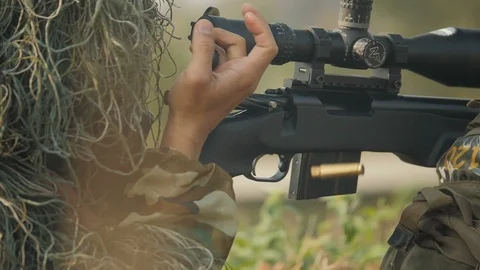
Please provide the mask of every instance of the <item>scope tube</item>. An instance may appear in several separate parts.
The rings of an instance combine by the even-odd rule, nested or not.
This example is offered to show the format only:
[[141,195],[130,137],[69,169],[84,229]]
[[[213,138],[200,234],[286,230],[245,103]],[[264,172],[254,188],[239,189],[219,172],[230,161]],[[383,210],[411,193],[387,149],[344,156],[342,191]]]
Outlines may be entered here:
[[442,84],[452,87],[463,87],[476,88],[480,87],[480,30],[464,28],[449,27],[405,39],[408,46],[408,56],[407,63],[400,67],[408,70]]
[[[274,65],[282,65],[289,62],[308,62],[312,61],[315,48],[315,44],[313,34],[308,30],[299,30],[290,28],[288,25],[281,23],[273,23],[269,25],[278,47],[279,47],[279,52],[271,64]],[[254,37],[247,28],[243,20],[232,20],[217,16],[207,15],[200,18],[209,20],[212,23],[214,27],[218,27],[241,36],[246,40],[247,48],[247,52],[251,51],[255,45]]]
[[[417,74],[448,86],[475,88],[480,88],[480,29],[471,29],[450,27],[408,38],[404,38],[398,35],[391,34],[385,36],[375,35],[370,43],[380,41],[385,47],[386,61],[378,67],[388,68],[394,67],[409,70]],[[326,49],[327,59],[322,59],[323,64],[329,64],[339,67],[354,69],[359,68],[364,69],[361,61],[351,61],[345,58],[348,48],[348,40],[361,41],[366,32],[369,22],[372,0],[343,0],[342,4],[351,3],[362,4],[356,14],[364,18],[363,23],[350,25],[364,28],[345,28],[340,31],[329,31],[319,28],[313,28],[309,30],[301,30],[293,29],[282,23],[269,24],[276,42],[279,48],[279,52],[272,62],[271,65],[282,65],[289,62],[303,62],[310,63],[319,59],[314,59],[316,55],[316,50],[323,49],[318,47],[319,38],[332,43]],[[254,36],[248,31],[243,20],[232,20],[213,15],[205,15],[200,19],[207,19],[216,27],[221,28],[241,36],[246,40],[248,54],[255,45]],[[368,44],[362,47],[356,43],[352,43],[355,53],[360,54],[356,50],[363,48],[369,57],[374,57],[378,50],[365,50]],[[403,43],[405,60],[397,61],[402,54],[397,48],[398,42]],[[343,10],[355,9],[356,6],[348,5]],[[402,41],[394,41],[389,38],[395,36]],[[345,23],[343,27],[347,27]]]

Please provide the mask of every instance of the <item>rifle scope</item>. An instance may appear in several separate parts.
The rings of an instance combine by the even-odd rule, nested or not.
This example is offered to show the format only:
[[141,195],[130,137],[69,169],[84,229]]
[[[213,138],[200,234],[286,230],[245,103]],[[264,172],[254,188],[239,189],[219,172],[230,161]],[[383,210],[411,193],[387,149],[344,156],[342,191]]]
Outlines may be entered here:
[[[334,30],[326,30],[321,28],[301,29],[294,29],[283,23],[273,23],[269,25],[280,51],[271,63],[271,65],[282,65],[289,62],[318,63],[352,69],[364,69],[395,68],[406,69],[440,83],[448,86],[480,88],[480,30],[450,27],[408,38],[403,37],[397,34],[377,35],[370,34],[368,30],[370,22],[373,0],[341,0],[338,24],[338,28]],[[207,19],[216,27],[235,33],[245,38],[247,45],[247,53],[255,46],[254,36],[247,30],[243,20],[232,20],[221,17],[217,8],[209,7],[200,19]],[[214,68],[218,62],[218,55],[214,56]]]

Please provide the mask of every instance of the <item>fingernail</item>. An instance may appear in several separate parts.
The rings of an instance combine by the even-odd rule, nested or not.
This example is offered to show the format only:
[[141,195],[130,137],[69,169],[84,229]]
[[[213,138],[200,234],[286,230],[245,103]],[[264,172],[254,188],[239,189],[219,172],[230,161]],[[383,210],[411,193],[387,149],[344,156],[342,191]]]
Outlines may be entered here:
[[204,19],[197,21],[198,27],[199,32],[207,34],[211,33],[213,29],[213,26],[211,22],[205,19]]
[[251,12],[247,12],[244,16],[246,17],[250,17],[252,19],[258,18]]

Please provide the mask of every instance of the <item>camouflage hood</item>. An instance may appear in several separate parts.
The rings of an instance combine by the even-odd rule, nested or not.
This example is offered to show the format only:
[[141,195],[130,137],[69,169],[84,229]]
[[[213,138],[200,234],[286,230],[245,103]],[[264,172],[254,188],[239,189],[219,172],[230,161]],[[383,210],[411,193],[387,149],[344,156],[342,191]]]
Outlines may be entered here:
[[[146,111],[153,105],[156,112],[154,119],[158,120],[162,102],[159,82],[162,77],[159,68],[163,55],[169,55],[166,49],[172,37],[171,10],[174,0],[41,0],[0,0],[0,144],[1,148],[0,177],[0,269],[128,269],[115,267],[122,263],[111,257],[104,239],[99,234],[79,225],[78,205],[95,205],[106,194],[115,192],[124,193],[117,188],[125,185],[122,180],[137,173],[144,160],[147,150],[142,123]],[[187,250],[194,241],[188,241],[175,234],[170,234],[171,244],[177,248],[168,249],[168,230],[161,230],[160,226],[133,225],[136,236],[124,234],[122,239],[110,240],[110,245],[123,248],[123,254],[134,254],[144,252],[140,247],[161,251],[166,257],[173,252],[178,257],[196,258],[196,254],[205,254],[202,249],[191,248],[188,255],[178,252],[179,243]],[[60,186],[74,186],[80,200],[70,203],[60,195]],[[166,262],[156,260],[149,269],[169,269]],[[209,264],[210,254],[205,261],[198,259],[197,264]],[[158,139],[158,134],[152,134],[153,142]],[[150,259],[155,260],[157,254],[150,254]],[[193,264],[191,269],[201,269]],[[97,177],[102,173],[108,177]]]

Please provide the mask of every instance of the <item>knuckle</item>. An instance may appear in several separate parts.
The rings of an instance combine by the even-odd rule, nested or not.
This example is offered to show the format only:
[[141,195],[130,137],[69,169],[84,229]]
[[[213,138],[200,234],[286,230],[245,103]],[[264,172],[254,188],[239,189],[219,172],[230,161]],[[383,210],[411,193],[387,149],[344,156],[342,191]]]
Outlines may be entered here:
[[206,42],[200,42],[197,47],[199,53],[211,53],[215,48],[215,44],[212,42],[204,41]]
[[241,36],[236,35],[238,36],[237,38],[237,42],[236,42],[241,48],[245,48],[247,47],[247,43],[245,38]]
[[225,49],[221,48],[223,47],[218,46],[217,45],[215,49],[218,54],[222,56],[226,56],[227,53],[226,53]]
[[255,92],[256,88],[254,83],[251,83],[247,85],[244,89],[244,94],[248,95],[254,92]]
[[183,75],[184,79],[185,82],[187,87],[197,88],[201,88],[207,86],[210,81],[210,77],[203,72],[196,70],[186,70]]
[[243,80],[241,84],[239,85],[243,90],[245,92],[251,92],[253,87],[254,88],[255,82],[254,78],[250,76],[246,78],[248,79]]
[[276,42],[274,41],[276,40],[273,40],[271,48],[271,51],[272,55],[277,55],[279,51],[279,48]]

